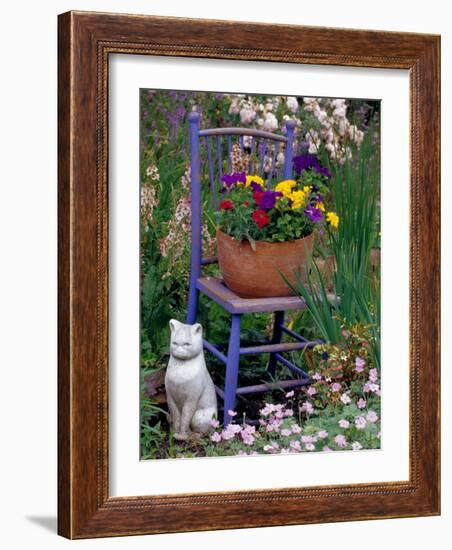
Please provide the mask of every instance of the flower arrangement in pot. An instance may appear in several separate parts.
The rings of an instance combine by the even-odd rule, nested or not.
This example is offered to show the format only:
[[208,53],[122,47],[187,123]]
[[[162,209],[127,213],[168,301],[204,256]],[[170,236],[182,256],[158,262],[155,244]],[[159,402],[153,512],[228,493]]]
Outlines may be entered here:
[[217,242],[219,263],[225,284],[239,296],[248,298],[289,296],[291,292],[287,282],[294,285],[298,276],[303,277],[303,270],[313,247],[315,228],[327,225],[334,229],[338,227],[339,219],[335,213],[327,210],[325,200],[328,195],[328,181],[331,176],[328,170],[322,166],[315,155],[301,155],[293,159],[296,179],[282,180],[270,189],[261,177],[243,172],[222,175],[222,197],[217,214]]

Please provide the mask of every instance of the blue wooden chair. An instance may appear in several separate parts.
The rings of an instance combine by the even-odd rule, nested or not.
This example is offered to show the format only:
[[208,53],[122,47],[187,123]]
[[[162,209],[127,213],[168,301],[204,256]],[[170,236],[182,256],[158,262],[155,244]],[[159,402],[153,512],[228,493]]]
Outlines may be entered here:
[[[232,138],[237,139],[243,152],[245,147],[244,138],[251,142],[246,149],[252,159],[254,153],[258,159],[254,164],[251,173],[262,175],[265,167],[265,157],[270,160],[271,164],[266,173],[269,186],[274,175],[288,179],[292,178],[292,153],[294,134],[294,122],[286,121],[286,136],[248,128],[230,128],[200,129],[200,115],[193,111],[189,116],[191,179],[191,206],[192,210],[191,233],[191,259],[187,323],[192,324],[196,322],[198,310],[198,301],[200,292],[213,300],[231,314],[231,329],[226,355],[220,351],[219,346],[204,339],[204,348],[226,364],[225,389],[216,387],[217,392],[224,403],[224,426],[232,420],[227,411],[234,409],[237,395],[269,390],[273,384],[262,384],[237,388],[240,355],[269,353],[268,373],[273,377],[278,363],[285,366],[296,375],[297,379],[278,381],[277,386],[287,390],[294,387],[308,384],[310,380],[307,374],[285,357],[282,353],[300,350],[318,343],[309,341],[284,325],[284,312],[288,310],[298,310],[305,307],[304,301],[297,296],[259,298],[249,299],[240,297],[225,286],[221,279],[202,276],[202,266],[217,262],[217,257],[202,258],[202,216],[201,161],[203,156],[207,169],[213,206],[216,211],[218,194],[224,168],[231,169],[231,160]],[[240,332],[241,316],[246,313],[258,313],[267,312],[274,313],[274,327],[272,340],[262,345],[240,347]],[[277,167],[277,157],[281,144],[285,144],[285,159],[283,169]],[[283,332],[296,341],[285,343],[281,342]],[[203,141],[206,150],[200,150]],[[227,157],[223,160],[223,151]]]

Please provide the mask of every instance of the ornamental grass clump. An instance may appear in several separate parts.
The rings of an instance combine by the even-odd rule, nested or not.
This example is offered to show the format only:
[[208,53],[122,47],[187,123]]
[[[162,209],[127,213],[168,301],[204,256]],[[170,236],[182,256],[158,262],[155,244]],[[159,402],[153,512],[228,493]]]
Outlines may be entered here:
[[323,167],[315,155],[308,154],[295,157],[293,161],[296,178],[283,180],[271,187],[259,176],[242,172],[222,175],[222,197],[217,214],[218,227],[223,232],[239,241],[248,240],[253,247],[255,241],[276,242],[293,241],[310,235],[317,225],[328,225],[336,229],[339,225],[339,217],[334,211],[328,211],[326,200],[328,193],[328,181],[331,175],[327,168]]

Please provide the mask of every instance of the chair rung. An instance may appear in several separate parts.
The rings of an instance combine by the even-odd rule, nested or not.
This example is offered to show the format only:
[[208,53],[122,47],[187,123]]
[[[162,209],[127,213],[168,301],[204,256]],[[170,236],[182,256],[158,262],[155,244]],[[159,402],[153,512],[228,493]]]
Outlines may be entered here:
[[204,348],[211,352],[214,355],[219,359],[226,364],[227,362],[227,357],[213,345],[205,339],[203,339],[203,344]]
[[296,343],[287,343],[271,344],[255,346],[245,347],[240,347],[240,355],[253,354],[267,353],[280,352],[288,352],[302,349],[316,344],[313,342],[298,342]]
[[278,382],[270,383],[265,383],[256,385],[237,388],[237,394],[241,395],[251,393],[265,392],[265,391],[281,389],[287,390],[287,389],[309,384],[310,380],[305,378],[304,379],[286,380]]
[[309,379],[309,375],[304,371],[302,369],[295,365],[290,361],[285,358],[278,353],[276,353],[275,356],[276,359],[293,372],[303,377],[304,378]]
[[208,257],[202,258],[201,263],[201,265],[207,265],[215,263],[218,263],[218,257],[216,256],[211,256],[213,257]]
[[280,324],[280,329],[288,335],[295,339],[296,340],[302,342],[307,342],[307,339],[282,324]]
[[[238,388],[236,394],[241,395],[252,393],[256,393],[280,389],[286,390],[300,386],[307,385],[311,382],[307,377],[302,379],[278,381],[278,382],[266,383]],[[224,391],[219,387],[215,384],[215,389],[218,396],[224,401],[225,395]]]

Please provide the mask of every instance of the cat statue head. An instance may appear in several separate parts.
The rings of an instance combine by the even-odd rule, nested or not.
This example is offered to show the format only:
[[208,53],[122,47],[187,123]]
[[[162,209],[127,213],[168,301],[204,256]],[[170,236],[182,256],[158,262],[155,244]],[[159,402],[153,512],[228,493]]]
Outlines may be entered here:
[[170,351],[173,357],[180,360],[189,360],[199,355],[203,349],[202,326],[199,322],[193,325],[184,324],[172,318],[169,322],[171,333]]

